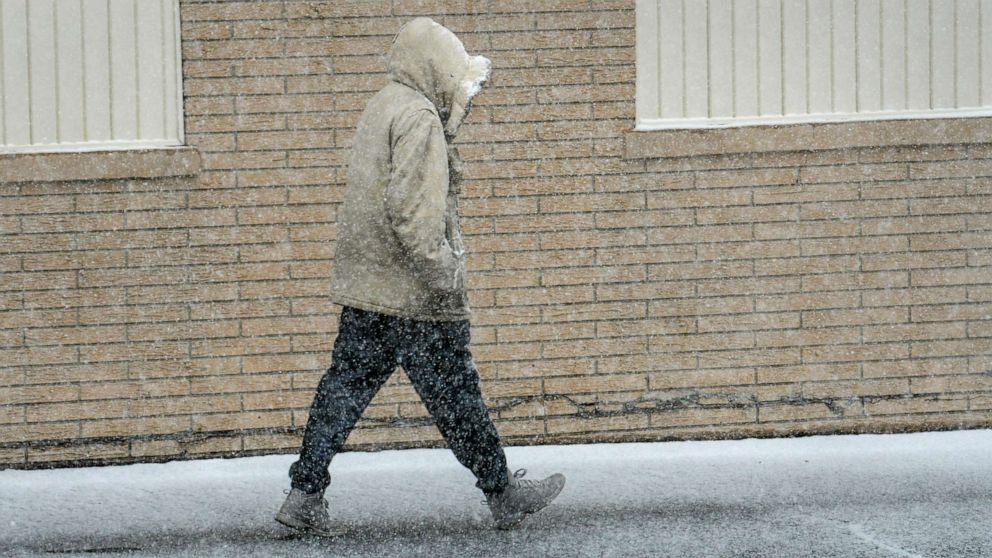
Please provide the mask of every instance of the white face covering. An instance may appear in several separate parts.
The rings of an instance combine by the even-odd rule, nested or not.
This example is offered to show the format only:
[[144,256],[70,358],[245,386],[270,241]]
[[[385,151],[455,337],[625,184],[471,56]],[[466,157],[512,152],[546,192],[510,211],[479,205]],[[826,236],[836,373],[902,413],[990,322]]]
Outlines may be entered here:
[[449,139],[454,137],[457,133],[458,129],[470,111],[472,98],[480,92],[483,85],[488,81],[491,68],[490,60],[482,56],[470,56],[468,62],[467,70],[452,101],[451,111],[445,126],[445,134]]

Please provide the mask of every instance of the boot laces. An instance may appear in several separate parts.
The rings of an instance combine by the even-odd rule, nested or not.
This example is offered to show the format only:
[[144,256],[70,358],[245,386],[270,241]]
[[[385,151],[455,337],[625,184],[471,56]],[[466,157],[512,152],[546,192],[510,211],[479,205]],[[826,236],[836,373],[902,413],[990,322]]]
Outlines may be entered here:
[[540,482],[539,480],[531,479],[523,479],[527,472],[525,468],[517,469],[513,474],[513,476],[516,481],[517,485],[521,488],[528,489],[534,489],[538,487]]

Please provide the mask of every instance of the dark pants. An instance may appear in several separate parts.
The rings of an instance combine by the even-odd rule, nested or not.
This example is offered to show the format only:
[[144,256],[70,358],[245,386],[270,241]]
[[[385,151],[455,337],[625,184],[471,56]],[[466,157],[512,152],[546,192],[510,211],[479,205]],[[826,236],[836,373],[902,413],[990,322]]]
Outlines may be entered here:
[[346,307],[341,312],[339,333],[334,345],[331,365],[320,381],[311,407],[300,457],[290,468],[292,486],[310,494],[323,490],[330,484],[329,465],[372,398],[398,365],[403,367],[446,441],[460,463],[472,471],[478,479],[477,486],[485,492],[501,491],[508,481],[506,462],[500,439],[481,395],[478,375],[468,347],[470,338],[468,321],[436,322],[410,320]]

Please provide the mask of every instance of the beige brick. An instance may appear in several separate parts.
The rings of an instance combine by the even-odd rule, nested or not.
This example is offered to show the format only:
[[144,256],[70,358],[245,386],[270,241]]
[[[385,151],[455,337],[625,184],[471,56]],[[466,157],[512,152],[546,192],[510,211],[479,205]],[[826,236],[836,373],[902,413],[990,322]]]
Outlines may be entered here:
[[901,163],[888,163],[884,164],[866,164],[814,167],[806,167],[800,170],[800,179],[804,182],[816,183],[835,182],[861,182],[885,180],[900,180],[908,177],[908,169],[906,165]]
[[72,232],[79,233],[103,231],[114,231],[124,228],[124,215],[120,213],[81,213],[66,215],[46,215],[21,217],[21,227],[25,233]]
[[549,286],[568,285],[587,285],[603,283],[624,283],[644,281],[647,276],[643,266],[633,266],[599,267],[585,268],[579,267],[560,270],[545,270],[541,276],[541,283]]
[[[254,411],[241,413],[221,414],[206,414],[192,416],[193,431],[218,432],[262,428],[275,428],[288,426],[292,424],[292,413],[285,411],[266,412]],[[241,448],[235,447],[235,451]]]
[[649,352],[657,354],[663,354],[683,352],[694,352],[717,350],[739,349],[750,348],[754,346],[754,335],[749,332],[731,332],[717,334],[705,333],[682,335],[666,335],[650,337]]
[[651,229],[647,231],[647,244],[680,244],[693,243],[747,241],[755,238],[752,231],[762,225],[720,225],[689,227],[672,227]]
[[989,314],[988,314],[980,321],[973,321],[968,323],[967,331],[968,337],[992,337],[992,321],[988,320]]
[[803,312],[803,323],[805,327],[820,327],[844,325],[857,325],[887,323],[898,323],[908,321],[908,308],[892,308],[890,309],[854,309],[832,310],[812,310]]
[[[672,300],[653,300],[649,302],[648,313],[649,317],[684,317],[734,313],[739,314],[753,311],[753,304],[750,297],[730,297],[717,299],[695,298]],[[686,294],[691,295],[691,288]]]
[[530,215],[514,217],[499,217],[495,218],[496,233],[514,233],[544,231],[556,231],[582,229],[590,229],[595,227],[594,216],[587,214],[567,214],[563,215]]
[[227,375],[220,377],[200,377],[191,379],[190,388],[192,394],[241,393],[263,391],[271,391],[289,389],[290,385],[290,377],[284,374],[264,375]]
[[835,411],[824,403],[810,403],[800,404],[781,403],[777,404],[766,404],[758,406],[758,419],[762,422],[789,421],[796,421],[835,417],[842,416],[842,413]]
[[0,464],[8,465],[21,465],[26,463],[26,448],[4,448],[0,450]]
[[606,393],[620,391],[642,391],[646,389],[647,385],[646,377],[642,375],[613,375],[607,376],[598,375],[594,376],[549,378],[544,381],[545,391],[550,394],[599,393]]
[[687,263],[657,264],[648,266],[647,278],[652,281],[680,281],[690,279],[705,279],[753,276],[753,265],[750,261],[728,262],[721,261],[709,263]]
[[862,341],[861,329],[854,327],[847,328],[834,328],[796,329],[784,331],[769,331],[756,333],[756,344],[760,347],[789,347],[819,345],[827,345],[847,343],[857,343]]
[[904,340],[960,339],[967,336],[966,323],[962,322],[949,323],[905,324],[863,327],[864,342],[880,342]]
[[697,174],[696,185],[701,188],[730,188],[746,186],[763,186],[779,184],[794,184],[798,178],[798,172],[794,169],[785,168],[783,169],[763,169],[729,170],[700,172]]
[[928,178],[965,177],[992,176],[992,163],[988,160],[965,160],[961,161],[923,162],[909,164],[909,174],[913,179]]
[[747,331],[793,329],[800,327],[800,316],[798,312],[782,313],[764,314],[754,313],[718,316],[702,316],[698,318],[698,332]]
[[[284,77],[234,77],[230,78],[214,77],[204,79],[188,77],[183,82],[185,94],[192,96],[235,95],[233,96],[250,95],[279,94],[284,93],[286,89]],[[207,58],[237,58],[250,55],[251,49],[260,48],[263,52],[270,49],[274,51],[280,50],[278,44],[266,45],[259,47],[258,41],[232,41],[230,42],[219,42],[203,50],[202,57]],[[195,58],[198,53],[192,53]],[[244,43],[254,43],[249,45]]]
[[807,310],[829,308],[851,308],[859,306],[860,293],[851,291],[852,292],[836,292],[826,296],[819,294],[789,294],[773,296],[756,296],[755,301],[755,310],[761,312],[768,312],[798,310]]
[[859,379],[854,380],[823,382],[812,382],[804,383],[802,389],[803,397],[815,399],[865,397],[872,397],[902,395],[908,395],[910,383],[908,379],[879,379],[875,380]]
[[933,197],[966,195],[969,182],[965,180],[916,180],[912,181],[883,182],[872,184],[863,184],[861,188],[863,199],[869,199],[922,198]]
[[987,283],[992,275],[992,267],[985,267],[981,268],[959,268],[931,270],[927,269],[915,270],[911,272],[911,281],[914,286],[962,285]]
[[[795,292],[800,290],[800,279],[796,277],[779,277],[775,278],[733,278],[713,280],[701,280],[697,282],[697,292],[699,296],[706,297],[779,293],[786,292]],[[717,304],[717,301],[707,301],[706,304]]]
[[576,417],[560,418],[549,418],[547,422],[548,433],[554,434],[559,433],[597,432],[616,430],[617,431],[640,429],[648,427],[648,417],[644,414],[624,415],[593,418]]
[[731,223],[754,223],[784,221],[794,221],[798,219],[800,214],[799,207],[791,205],[768,205],[764,206],[753,206],[730,208],[701,208],[696,210],[697,222],[702,225],[724,224]]
[[[497,143],[490,146],[480,145],[471,146],[480,153],[475,160],[501,160],[540,159],[544,160],[580,157],[590,157],[594,155],[592,138],[579,138],[574,140],[559,140],[515,141],[511,143]],[[541,191],[533,184],[525,184],[515,187],[508,185],[505,188],[512,188],[521,194],[542,193],[550,193],[546,190]],[[559,183],[557,188],[564,193],[573,193],[575,189]],[[498,119],[505,111],[514,107],[502,107],[494,117]],[[461,149],[462,157],[468,161],[467,155],[472,153],[466,149]],[[490,133],[490,137],[494,136],[499,137],[495,130]],[[592,188],[584,188],[579,191],[588,191]],[[500,194],[506,194],[501,187]],[[542,110],[551,107],[541,106]],[[566,108],[573,105],[561,105]]]
[[[657,194],[649,193],[647,199],[649,208],[654,208],[652,200],[665,199],[666,195],[674,194],[674,191],[692,188],[694,181],[692,175],[681,173],[655,174],[650,174],[607,176],[596,177],[596,190],[606,192],[637,191],[667,191]],[[679,203],[675,207],[682,207]]]
[[6,405],[18,405],[45,402],[70,401],[79,399],[79,387],[72,385],[57,385],[25,386],[19,386],[0,388],[0,400]]
[[120,458],[128,456],[128,445],[124,443],[99,443],[95,444],[75,445],[63,447],[51,447],[27,448],[27,462],[72,462]]
[[650,373],[648,377],[649,389],[654,390],[661,390],[687,388],[696,388],[706,386],[718,386],[752,384],[754,380],[754,370],[749,368],[730,368],[732,369],[709,370],[686,370]]
[[[754,238],[760,240],[831,237],[857,236],[859,232],[858,224],[854,222],[838,221],[824,221],[820,222],[778,223],[758,223],[754,225]],[[885,233],[888,234],[897,234],[897,232]]]
[[883,201],[875,200],[870,203],[854,202],[827,202],[802,205],[801,218],[805,220],[830,219],[839,219],[843,220],[866,217],[887,217],[900,216],[909,214],[909,204],[904,200],[895,200]]
[[964,373],[968,368],[967,358],[942,358],[938,359],[903,360],[888,362],[866,362],[863,366],[865,378],[883,377],[922,376],[954,374]]
[[495,264],[498,269],[522,269],[562,267],[574,265],[593,265],[596,253],[592,250],[563,250],[555,251],[517,252],[495,254]]
[[[637,250],[632,250],[624,248],[604,248],[596,250],[596,263],[603,265],[619,265],[643,263],[659,263],[691,261],[695,259],[696,248],[692,246],[678,245],[676,246],[656,246],[641,248]],[[582,265],[582,261],[575,261],[573,265]]]
[[916,342],[912,344],[911,357],[916,358],[925,358],[951,356],[984,355],[992,354],[992,338],[975,338],[973,339],[951,340],[944,340],[937,342]]
[[190,427],[190,421],[188,417],[155,417],[151,418],[131,419],[103,419],[96,421],[81,421],[81,431],[80,435],[84,438],[120,436],[130,436],[137,432],[144,434],[173,434],[188,431]]
[[166,397],[178,395],[187,395],[189,391],[189,382],[184,379],[156,380],[141,379],[141,381],[129,382],[114,382],[91,384],[84,384],[79,387],[79,399],[83,401],[97,399],[136,399],[150,397]]
[[646,314],[645,304],[640,302],[627,303],[623,302],[610,303],[569,304],[565,305],[548,305],[544,307],[543,312],[544,320],[548,322],[577,321],[644,318]]
[[773,367],[763,367],[757,369],[757,382],[762,383],[793,383],[811,381],[855,380],[860,378],[860,365],[856,363],[850,364],[829,364]]
[[537,287],[540,283],[540,273],[536,271],[493,271],[491,272],[476,272],[468,277],[469,287],[475,289],[502,289],[528,287]]
[[0,347],[16,347],[24,345],[24,336],[20,330],[8,330],[6,331],[0,331]]
[[0,425],[0,441],[7,442],[18,442],[42,440],[55,440],[73,438],[79,436],[79,425],[75,422],[61,422],[59,423],[33,424],[20,424]]
[[183,21],[202,21],[260,19],[276,19],[282,17],[282,6],[277,4],[250,2],[225,2],[221,4],[196,4],[184,5],[181,13]]
[[800,349],[796,348],[769,349],[757,348],[759,349],[704,352],[698,354],[699,368],[721,368],[745,366],[774,366],[797,365],[801,362]]
[[834,273],[802,277],[802,290],[808,292],[845,290],[846,289],[870,289],[874,288],[891,289],[909,286],[909,273],[901,272],[872,272],[850,273]]
[[678,370],[695,369],[697,365],[696,356],[691,354],[668,354],[661,356],[654,354],[647,355],[628,355],[616,357],[606,357],[597,359],[597,372],[603,374],[610,374],[630,372],[638,372],[668,370]]
[[699,260],[715,260],[722,261],[740,259],[754,259],[782,257],[794,257],[800,255],[800,243],[796,241],[753,241],[751,242],[740,242],[713,244],[701,244],[697,248]]
[[490,345],[481,345],[474,348],[473,353],[476,359],[480,362],[494,362],[508,360],[522,360],[538,358],[541,354],[541,346],[537,343],[518,343],[514,344]]
[[[595,323],[564,323],[562,324],[542,324],[514,326],[501,326],[496,329],[497,339],[501,342],[540,341],[587,338],[595,337],[596,331]],[[473,330],[473,339],[478,343],[483,341]]]
[[909,201],[909,210],[912,215],[940,215],[960,213],[987,213],[992,210],[992,196],[966,196],[968,197],[950,198],[916,199]]
[[16,311],[0,312],[0,328],[7,329],[35,328],[49,326],[68,326],[76,324],[76,312],[73,310],[14,310]]
[[889,343],[887,344],[859,345],[841,345],[804,347],[802,351],[804,363],[846,362],[880,360],[889,360],[907,358],[910,354],[910,348],[908,343]]
[[758,276],[771,275],[792,275],[830,273],[852,272],[860,269],[860,258],[856,256],[840,255],[838,256],[806,257],[797,258],[771,259],[756,260],[754,264],[754,274]]
[[24,197],[4,198],[2,206],[0,206],[0,215],[25,215],[55,213],[63,213],[72,212],[74,205],[74,199],[70,196],[36,196],[34,197]]
[[751,423],[756,421],[756,412],[754,408],[710,408],[666,410],[659,412],[655,412],[650,415],[650,423],[652,427],[669,428],[673,426],[733,424]]
[[624,337],[654,335],[664,335],[694,333],[698,331],[694,319],[674,318],[672,319],[628,320],[599,322],[596,326],[596,337]]
[[145,457],[156,457],[174,455],[180,454],[182,450],[179,442],[175,440],[153,440],[145,441],[137,440],[131,442],[130,456],[138,458]]
[[911,217],[893,217],[882,219],[866,219],[861,222],[861,233],[866,236],[883,235],[924,233],[935,233],[953,231],[964,231],[966,227],[965,217],[957,216],[931,216],[923,217],[913,216]]
[[77,347],[54,346],[52,347],[32,347],[0,349],[0,362],[4,366],[20,366],[66,364],[77,362]]
[[544,213],[567,212],[612,211],[627,211],[645,208],[645,199],[643,194],[639,193],[631,194],[581,194],[566,196],[545,197],[540,199],[540,211]]
[[564,358],[619,355],[644,353],[647,347],[645,338],[622,338],[549,342],[544,342],[543,355],[547,358]]
[[848,200],[856,200],[859,196],[859,188],[857,184],[831,184],[825,185],[801,183],[783,187],[773,187],[756,189],[754,193],[754,204],[761,204],[802,203]]
[[866,416],[893,414],[922,413],[945,413],[966,410],[968,405],[967,396],[946,396],[940,397],[926,396],[924,397],[908,397],[897,399],[884,399],[876,401],[866,401],[864,404]]
[[99,326],[91,327],[82,326],[78,327],[29,329],[25,333],[25,339],[27,343],[38,346],[43,345],[71,345],[112,342],[124,342],[126,337],[124,326]]
[[[899,236],[886,236],[882,237],[842,238],[814,239],[805,239],[801,241],[802,252],[804,256],[846,254],[869,254],[881,252],[891,252],[904,251],[908,249],[909,240],[905,237]],[[897,258],[901,255],[868,255],[863,258],[863,261],[895,257]]]
[[992,266],[992,250],[979,251],[969,252],[967,263],[970,266]]
[[592,359],[583,358],[579,359],[567,359],[523,361],[511,361],[495,363],[496,376],[500,378],[549,377],[567,375],[580,375],[593,374],[595,370],[595,363]]
[[620,229],[636,227],[655,227],[660,225],[669,226],[688,226],[694,224],[694,217],[691,211],[685,210],[674,210],[670,211],[650,211],[597,213],[595,217],[597,229]]
[[959,392],[986,392],[992,390],[992,376],[985,374],[978,375],[956,376],[937,376],[915,377],[909,380],[911,388],[913,394],[939,394]]

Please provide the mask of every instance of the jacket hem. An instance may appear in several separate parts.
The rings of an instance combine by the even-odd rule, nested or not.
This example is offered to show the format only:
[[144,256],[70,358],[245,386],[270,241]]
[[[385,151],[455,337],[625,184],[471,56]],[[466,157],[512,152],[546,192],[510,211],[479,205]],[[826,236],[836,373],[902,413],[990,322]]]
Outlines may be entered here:
[[367,311],[375,312],[396,317],[422,321],[465,321],[470,319],[471,315],[470,310],[460,314],[439,314],[427,315],[408,311],[403,309],[380,305],[369,301],[357,299],[338,293],[332,293],[331,298],[332,302],[345,306],[356,308]]

